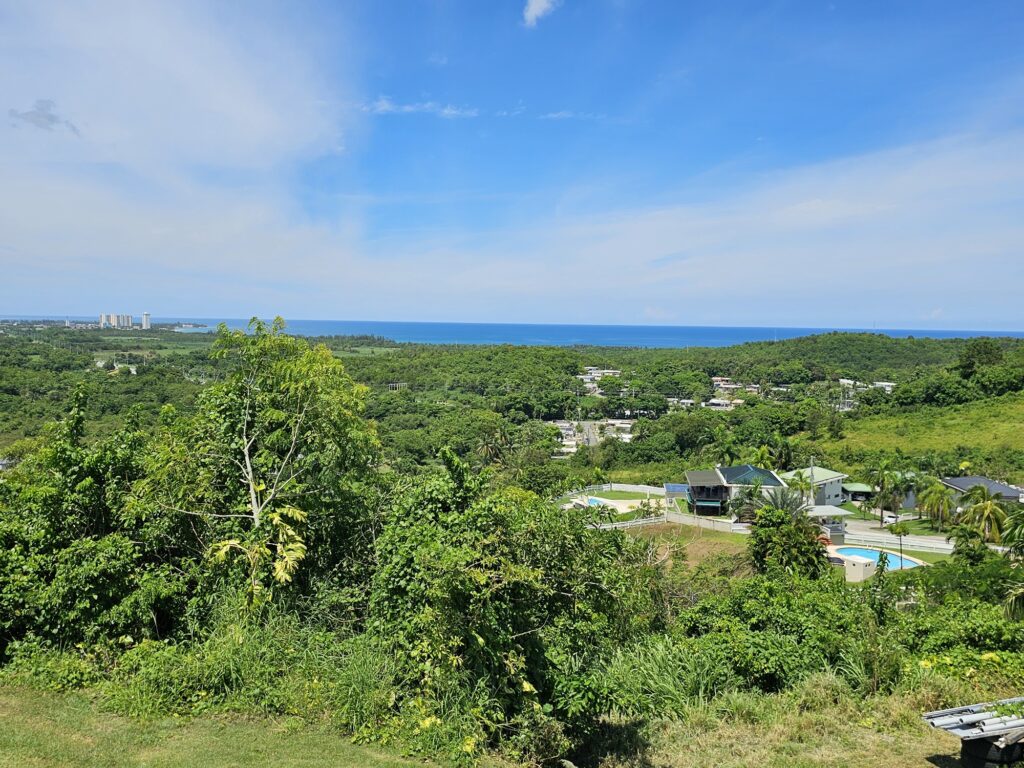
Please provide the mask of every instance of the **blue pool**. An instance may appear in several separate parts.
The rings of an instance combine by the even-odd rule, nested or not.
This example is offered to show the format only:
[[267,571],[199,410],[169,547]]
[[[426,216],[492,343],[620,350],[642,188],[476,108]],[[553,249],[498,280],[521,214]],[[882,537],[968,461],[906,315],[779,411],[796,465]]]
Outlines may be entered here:
[[608,504],[606,501],[593,497],[589,497],[588,502],[589,506],[600,506]]
[[[838,547],[835,551],[840,555],[861,557],[874,561],[877,565],[881,552],[877,549],[848,546]],[[897,554],[891,552],[887,552],[888,560],[887,570],[899,570],[902,564],[902,569],[907,569],[916,567],[920,564],[906,558],[902,558]]]

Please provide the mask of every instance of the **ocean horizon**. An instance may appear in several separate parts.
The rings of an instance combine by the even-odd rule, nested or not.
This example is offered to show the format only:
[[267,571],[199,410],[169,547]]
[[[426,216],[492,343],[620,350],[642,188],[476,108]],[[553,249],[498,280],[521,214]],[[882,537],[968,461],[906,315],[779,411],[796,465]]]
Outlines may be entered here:
[[[982,336],[1024,338],[1024,331],[992,331],[978,330],[797,327],[617,325],[437,322],[342,320],[286,320],[288,333],[305,336],[364,335],[384,337],[401,343],[486,345],[505,344],[529,346],[595,346],[661,348],[697,347],[722,347],[749,342],[781,340],[832,332],[875,333],[897,338],[968,338]],[[192,323],[206,327],[179,329],[183,332],[213,332],[221,322],[233,329],[246,329],[249,319],[239,318],[152,317],[153,323]],[[63,321],[64,316],[4,316],[3,319]],[[70,316],[66,319],[82,322],[95,321],[95,317]]]

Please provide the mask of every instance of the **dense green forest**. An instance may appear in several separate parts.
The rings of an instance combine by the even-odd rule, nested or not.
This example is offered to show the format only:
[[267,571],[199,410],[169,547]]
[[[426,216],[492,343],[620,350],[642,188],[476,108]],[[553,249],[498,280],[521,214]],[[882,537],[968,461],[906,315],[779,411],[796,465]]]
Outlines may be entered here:
[[[932,421],[937,413],[968,405],[981,421],[1015,413],[1001,400],[1024,391],[1024,346],[1019,339],[897,339],[871,334],[830,333],[806,338],[714,349],[643,349],[409,345],[372,337],[317,338],[343,360],[352,378],[368,387],[366,416],[375,423],[388,465],[405,472],[436,464],[438,452],[446,446],[472,464],[484,463],[522,486],[546,495],[599,477],[660,483],[680,476],[685,469],[741,459],[764,463],[766,454],[779,470],[807,463],[811,456],[859,476],[881,462],[932,474],[950,474],[964,463],[1012,483],[1024,480],[1024,436],[989,442],[966,424],[927,440],[901,439],[886,428],[875,441],[871,426],[916,419]],[[202,386],[223,376],[223,365],[209,357],[212,335],[167,332],[77,331],[54,329],[0,333],[0,450],[19,453],[18,440],[38,436],[44,423],[62,415],[73,390],[85,390],[88,436],[109,435],[133,408],[142,427],[152,429],[164,404],[189,410]],[[559,463],[549,459],[557,447],[557,431],[541,422],[557,419],[579,420],[626,416],[638,418],[630,444],[610,438]],[[706,399],[713,394],[712,375],[760,385],[763,396],[744,394],[745,404],[726,414],[709,410],[670,411],[669,398]],[[891,395],[878,388],[860,392],[856,409],[839,414],[840,378],[897,383]],[[578,377],[585,366],[618,369],[622,375],[602,378],[598,394],[587,393]]]
[[[652,755],[697,732],[747,723],[768,734],[808,713],[846,720],[856,732],[920,739],[919,711],[1017,692],[1024,683],[1024,589],[1016,566],[1024,541],[1024,512],[999,508],[1003,555],[983,545],[988,523],[960,520],[953,557],[936,565],[879,575],[863,586],[847,585],[828,564],[816,529],[784,495],[754,509],[754,531],[738,550],[688,564],[688,549],[676,535],[638,536],[598,528],[600,509],[562,509],[547,500],[559,489],[612,472],[666,475],[735,455],[782,468],[826,447],[842,459],[842,434],[856,422],[944,407],[1002,407],[1022,364],[1017,342],[904,340],[842,335],[721,350],[608,350],[483,347],[442,348],[290,337],[279,322],[175,345],[170,333],[128,343],[103,333],[66,336],[62,330],[1,336],[6,450],[14,464],[0,473],[0,663],[5,684],[89,691],[108,710],[136,718],[232,713],[285,717],[451,764],[491,759],[520,764],[651,765]],[[606,394],[650,413],[636,424],[633,443],[605,441],[566,460],[551,460],[554,437],[541,420],[592,407],[573,389],[584,365],[614,366],[623,372]],[[668,411],[658,401],[721,374],[792,384],[776,398],[753,397],[732,412]],[[895,470],[913,463],[936,473],[962,456],[998,467],[982,448],[964,448],[951,441],[917,457],[892,449],[865,452],[863,471],[874,473],[884,490]],[[866,378],[887,375],[900,385],[846,416],[832,409],[833,375]],[[935,390],[923,380],[966,394],[950,406],[929,402]]]

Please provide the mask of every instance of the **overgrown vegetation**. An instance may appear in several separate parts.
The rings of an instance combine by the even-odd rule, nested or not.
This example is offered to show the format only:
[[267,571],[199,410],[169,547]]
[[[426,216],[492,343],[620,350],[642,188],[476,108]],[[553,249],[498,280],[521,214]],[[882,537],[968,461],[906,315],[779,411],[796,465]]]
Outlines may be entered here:
[[[548,437],[532,418],[543,414],[543,377],[529,366],[508,371],[517,378],[500,396],[484,372],[477,398],[493,400],[481,414],[456,408],[468,426],[494,428],[475,440],[441,420],[435,428],[450,431],[433,459],[412,457],[396,439],[390,398],[413,398],[416,390],[381,392],[371,371],[415,373],[417,349],[345,366],[328,347],[285,335],[281,324],[253,324],[250,334],[219,331],[206,385],[178,407],[128,412],[105,437],[89,430],[88,386],[71,394],[65,415],[0,474],[0,659],[7,682],[65,691],[86,687],[112,712],[140,719],[230,713],[283,717],[452,763],[471,763],[492,754],[516,763],[643,763],[696,729],[718,732],[741,723],[796,723],[823,711],[855,718],[862,731],[916,728],[914,709],[1012,693],[1024,683],[1024,624],[1017,618],[1023,592],[1016,562],[1024,543],[1024,515],[991,499],[975,499],[954,533],[957,547],[952,560],[848,586],[830,566],[814,529],[786,495],[748,498],[755,532],[743,542],[718,534],[733,550],[710,558],[668,539],[597,529],[600,509],[561,509],[546,500],[554,487],[632,462],[657,439],[679,465],[756,451],[757,463],[793,465],[802,449],[797,434],[827,406],[816,398],[755,402],[730,414],[680,412],[649,419],[626,452],[607,459],[608,443],[557,466],[548,458]],[[565,366],[559,376],[572,377],[575,351],[500,349],[449,353],[502,369],[517,357]],[[901,493],[906,474],[893,458],[864,467],[885,498]],[[988,353],[943,362],[972,379],[997,364]],[[995,554],[980,540],[997,530],[1010,553]],[[946,354],[948,345],[907,343],[899,348]],[[749,365],[767,365],[758,346]],[[408,356],[412,368],[391,370]]]

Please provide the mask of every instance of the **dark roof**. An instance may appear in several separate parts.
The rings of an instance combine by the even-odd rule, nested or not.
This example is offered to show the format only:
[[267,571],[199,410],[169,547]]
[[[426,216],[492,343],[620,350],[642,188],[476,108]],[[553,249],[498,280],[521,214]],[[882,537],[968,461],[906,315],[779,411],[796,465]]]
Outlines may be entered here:
[[1024,491],[982,476],[972,476],[943,478],[943,482],[950,487],[965,493],[978,486],[985,487],[990,493],[998,494],[1007,500],[1016,501],[1020,499]]
[[746,464],[732,467],[720,467],[719,471],[727,484],[749,486],[759,481],[762,486],[782,486],[783,482],[770,471]]
[[715,470],[693,470],[685,472],[687,483],[691,486],[701,486],[705,487],[714,486],[720,486],[723,484],[721,478]]

